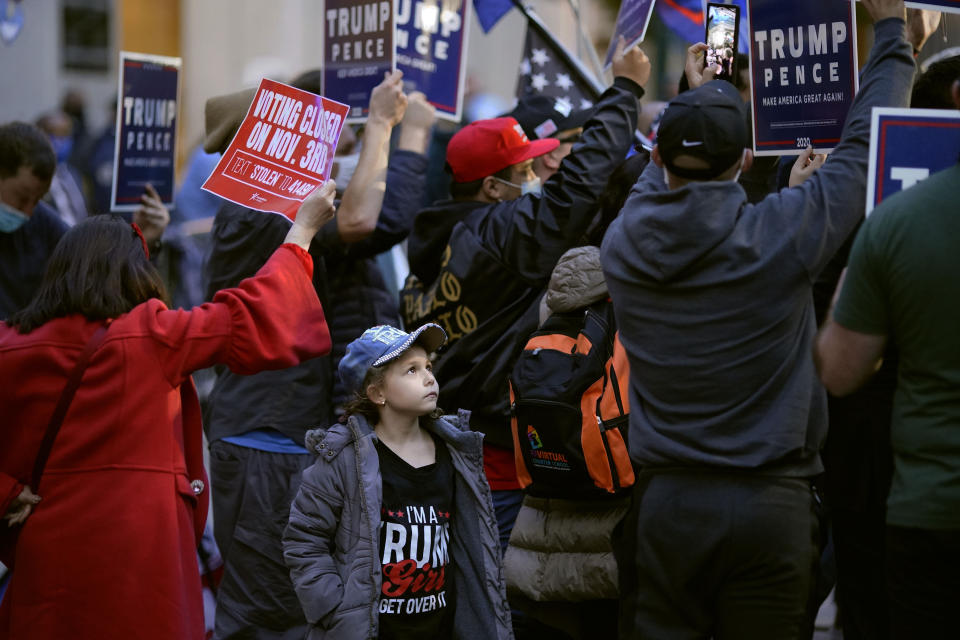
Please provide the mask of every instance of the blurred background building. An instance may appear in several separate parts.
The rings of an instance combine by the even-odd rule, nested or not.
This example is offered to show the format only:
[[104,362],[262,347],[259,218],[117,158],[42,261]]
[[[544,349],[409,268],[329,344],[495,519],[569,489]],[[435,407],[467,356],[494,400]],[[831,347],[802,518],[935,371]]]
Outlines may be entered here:
[[[0,104],[0,123],[16,119],[32,121],[45,112],[61,105],[65,96],[82,105],[84,123],[92,137],[112,124],[112,104],[116,96],[118,51],[123,50],[183,57],[180,121],[180,158],[188,156],[203,134],[203,106],[208,98],[254,85],[264,76],[282,80],[320,65],[322,50],[322,3],[318,0],[0,0],[0,11],[22,11],[23,27],[12,42],[0,43],[0,76],[5,84]],[[527,20],[514,8],[486,34],[472,14],[468,34],[468,85],[473,95],[483,95],[492,109],[513,103]],[[528,2],[559,40],[588,66],[605,56],[620,0],[533,0]],[[688,43],[669,28],[655,11],[644,46],[655,67],[647,93],[648,100],[667,99],[674,94]],[[946,15],[940,30],[930,40],[921,55],[921,61],[954,43],[960,33],[960,14]],[[861,62],[869,46],[869,34],[860,30]],[[578,38],[578,30],[586,34],[586,39]],[[674,0],[669,5],[691,3]]]

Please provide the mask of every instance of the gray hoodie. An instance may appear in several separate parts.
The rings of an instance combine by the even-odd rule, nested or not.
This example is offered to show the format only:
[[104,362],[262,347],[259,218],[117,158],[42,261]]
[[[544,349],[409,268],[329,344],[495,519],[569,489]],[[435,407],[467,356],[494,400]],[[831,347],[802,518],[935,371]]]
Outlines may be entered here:
[[888,19],[876,24],[875,43],[840,143],[822,168],[800,186],[773,193],[756,205],[748,204],[744,191],[735,181],[693,182],[677,190],[666,190],[661,169],[651,161],[606,235],[602,247],[602,263],[631,369],[629,446],[633,462],[643,466],[736,468],[777,475],[807,477],[822,471],[819,453],[827,430],[826,395],[816,376],[810,352],[816,329],[811,292],[813,281],[863,216],[871,113],[873,106],[907,106],[915,67],[901,19]]

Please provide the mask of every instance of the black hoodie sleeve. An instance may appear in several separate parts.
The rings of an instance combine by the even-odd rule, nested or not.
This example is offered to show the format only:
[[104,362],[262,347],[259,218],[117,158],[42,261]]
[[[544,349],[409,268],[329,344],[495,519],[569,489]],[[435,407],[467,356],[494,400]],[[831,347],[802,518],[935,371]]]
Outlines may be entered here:
[[600,98],[593,115],[585,127],[582,139],[562,162],[559,170],[544,184],[542,196],[526,195],[514,200],[493,205],[476,230],[482,245],[499,261],[526,281],[539,286],[548,279],[553,268],[563,253],[577,244],[596,213],[599,199],[613,170],[624,160],[634,138],[639,110],[638,100],[643,94],[643,88],[627,78],[618,77]]

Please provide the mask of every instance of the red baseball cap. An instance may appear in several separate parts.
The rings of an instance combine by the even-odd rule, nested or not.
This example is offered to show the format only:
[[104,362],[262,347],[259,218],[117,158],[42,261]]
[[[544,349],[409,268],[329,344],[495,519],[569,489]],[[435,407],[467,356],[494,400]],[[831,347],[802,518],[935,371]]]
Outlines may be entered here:
[[484,178],[510,166],[550,152],[560,144],[559,140],[551,138],[530,141],[515,117],[502,117],[493,119],[479,120],[464,127],[453,136],[448,144],[446,159],[452,170],[455,182],[470,182]]

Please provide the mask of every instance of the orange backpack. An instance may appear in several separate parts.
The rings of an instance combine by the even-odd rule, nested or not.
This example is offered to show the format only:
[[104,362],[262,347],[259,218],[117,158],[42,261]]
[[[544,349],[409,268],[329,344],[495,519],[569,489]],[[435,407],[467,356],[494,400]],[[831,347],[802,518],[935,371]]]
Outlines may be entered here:
[[527,342],[512,371],[510,386],[515,461],[520,483],[530,494],[542,497],[579,499],[616,494],[634,483],[634,471],[629,457],[626,440],[629,406],[627,388],[629,369],[625,353],[618,337],[611,302],[603,301],[580,310],[552,315]]

